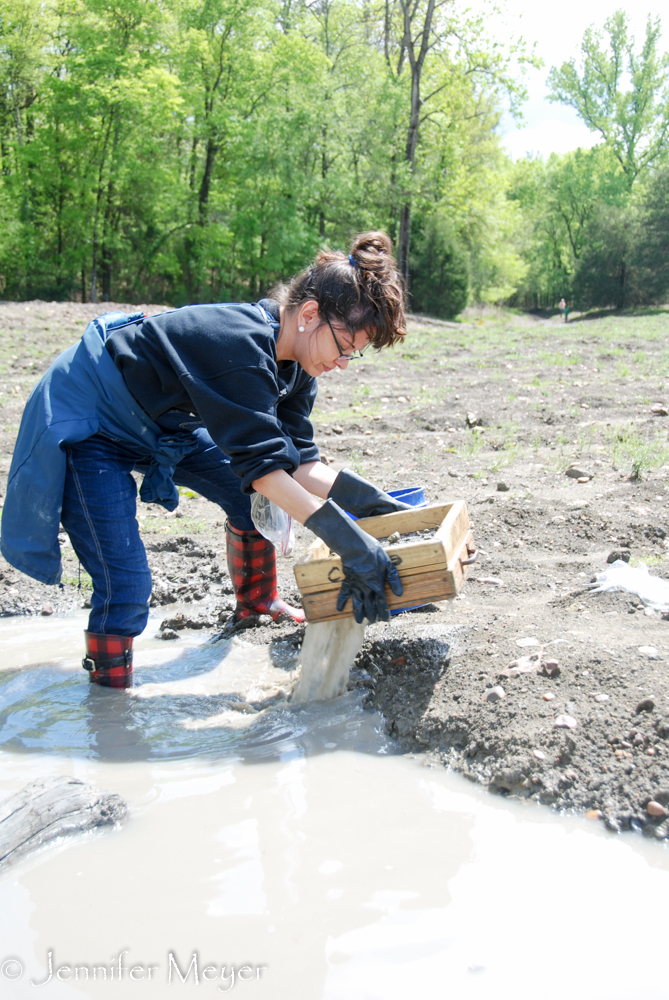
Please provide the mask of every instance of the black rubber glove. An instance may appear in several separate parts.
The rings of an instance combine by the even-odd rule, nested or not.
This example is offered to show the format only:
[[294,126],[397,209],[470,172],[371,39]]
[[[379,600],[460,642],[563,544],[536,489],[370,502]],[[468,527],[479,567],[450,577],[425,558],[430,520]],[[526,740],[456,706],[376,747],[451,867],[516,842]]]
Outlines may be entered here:
[[345,576],[337,602],[337,610],[341,612],[350,596],[356,622],[361,623],[365,617],[372,623],[378,620],[388,621],[390,616],[384,589],[386,582],[396,596],[403,594],[403,587],[397,570],[379,542],[356,525],[332,500],[328,499],[323,506],[305,521],[305,526],[324,541],[329,547],[340,555]]
[[328,499],[331,499],[342,508],[357,517],[373,516],[412,509],[411,505],[398,501],[349,469],[343,469],[339,473],[328,494]]

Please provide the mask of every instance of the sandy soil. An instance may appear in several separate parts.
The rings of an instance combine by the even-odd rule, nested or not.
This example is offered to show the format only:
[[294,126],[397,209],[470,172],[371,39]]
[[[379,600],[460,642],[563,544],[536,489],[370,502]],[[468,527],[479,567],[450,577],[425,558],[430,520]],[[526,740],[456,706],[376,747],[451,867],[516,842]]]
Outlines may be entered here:
[[[466,499],[482,555],[461,597],[396,617],[389,623],[370,627],[350,683],[365,688],[364,704],[382,710],[388,729],[411,751],[426,754],[499,793],[536,799],[559,809],[585,810],[613,830],[635,828],[660,839],[669,835],[662,807],[669,806],[669,623],[628,594],[592,594],[587,586],[614,551],[650,565],[652,573],[669,577],[669,417],[652,411],[657,403],[669,404],[669,315],[661,311],[644,315],[579,318],[565,326],[557,318],[490,314],[458,325],[415,319],[405,345],[323,377],[314,422],[324,459],[338,468],[348,464],[385,488],[423,484],[430,500]],[[153,615],[177,636],[184,626],[230,631],[231,590],[226,570],[222,511],[198,496],[184,494],[178,512],[169,516],[159,507],[139,505],[138,515],[154,576]],[[31,387],[55,356],[82,334],[86,320],[109,307],[32,302],[0,305],[0,470],[4,483],[23,406]],[[85,601],[90,586],[63,534],[64,583],[62,589],[40,586],[0,561],[0,614],[64,613]],[[263,619],[246,634],[256,642],[299,641],[300,628]],[[297,600],[291,561],[281,559],[278,572],[284,597]],[[297,552],[303,551],[310,539],[299,529]],[[565,473],[574,465],[583,473],[583,483]],[[529,672],[505,671],[520,659]]]

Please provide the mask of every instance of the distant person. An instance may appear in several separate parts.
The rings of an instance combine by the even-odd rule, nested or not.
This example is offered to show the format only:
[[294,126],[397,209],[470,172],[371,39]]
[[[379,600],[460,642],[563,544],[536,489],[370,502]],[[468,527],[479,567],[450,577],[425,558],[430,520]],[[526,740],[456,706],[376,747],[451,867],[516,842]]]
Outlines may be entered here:
[[566,301],[563,296],[559,303],[559,308],[561,317],[565,317],[567,310],[567,305]]

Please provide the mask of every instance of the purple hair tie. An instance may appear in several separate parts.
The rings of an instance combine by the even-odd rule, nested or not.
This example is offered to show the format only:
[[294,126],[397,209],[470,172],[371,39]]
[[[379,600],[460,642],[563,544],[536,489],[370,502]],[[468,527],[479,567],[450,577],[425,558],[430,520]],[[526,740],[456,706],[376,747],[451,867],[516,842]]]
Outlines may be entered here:
[[349,253],[348,258],[350,265],[355,268],[357,266],[354,257],[350,254]]

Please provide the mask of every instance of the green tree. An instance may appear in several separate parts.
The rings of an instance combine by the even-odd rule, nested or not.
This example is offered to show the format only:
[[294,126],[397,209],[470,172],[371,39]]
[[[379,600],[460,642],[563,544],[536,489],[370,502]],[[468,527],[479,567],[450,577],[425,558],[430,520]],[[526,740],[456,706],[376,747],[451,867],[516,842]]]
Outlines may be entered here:
[[506,202],[507,171],[499,175],[500,151],[495,132],[502,100],[521,96],[509,67],[513,52],[483,38],[482,21],[439,0],[423,0],[411,9],[394,0],[382,6],[347,0],[127,0],[6,0],[0,15],[0,281],[4,295],[173,302],[255,297],[305,264],[322,242],[341,246],[355,230],[379,227],[398,237],[404,269],[408,264],[412,213],[420,223],[433,214],[450,226],[455,244],[465,252],[476,295],[490,296],[512,287],[519,274],[516,246],[518,207]]
[[640,236],[637,258],[637,265],[641,272],[643,285],[646,295],[646,301],[663,303],[669,301],[669,168],[665,167],[654,175],[648,186],[641,205]]
[[645,302],[648,297],[639,263],[639,214],[634,206],[623,208],[599,204],[587,227],[584,250],[572,281],[572,296],[579,308],[610,307],[621,309]]
[[453,231],[451,222],[443,213],[431,215],[424,219],[415,214],[413,221],[411,267],[411,298],[413,311],[444,319],[454,319],[467,305],[469,290],[469,277],[467,255],[459,245]]
[[398,185],[400,196],[397,241],[399,266],[408,284],[412,209],[420,182],[420,163],[424,154],[421,148],[425,131],[450,133],[462,125],[479,117],[490,118],[492,103],[498,116],[501,99],[508,100],[515,115],[526,95],[522,85],[510,70],[511,64],[522,67],[535,60],[527,55],[522,41],[505,47],[486,36],[483,17],[455,11],[448,0],[386,0],[384,25],[384,47],[389,75],[404,92],[405,109],[401,141],[402,158],[395,161],[396,170],[393,182]]
[[552,307],[569,292],[571,281],[589,239],[588,228],[599,207],[605,205],[623,208],[629,200],[625,175],[608,147],[603,145],[590,150],[579,149],[563,155],[552,154],[547,161],[526,159],[514,164],[509,196],[519,204],[524,218],[524,232],[522,238],[522,254],[528,265],[528,272],[516,298],[518,304],[534,307]]
[[669,54],[657,52],[661,29],[660,20],[648,18],[644,42],[638,50],[635,46],[635,39],[629,35],[628,18],[624,10],[618,10],[605,21],[603,32],[592,27],[585,32],[582,43],[582,61],[579,69],[573,59],[550,71],[548,82],[552,92],[550,99],[573,107],[591,131],[599,133],[620,164],[630,190],[639,175],[663,159],[669,145]]

